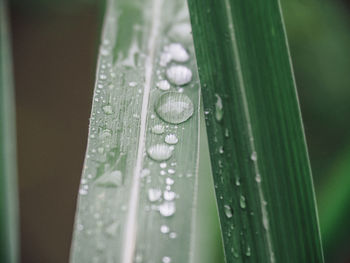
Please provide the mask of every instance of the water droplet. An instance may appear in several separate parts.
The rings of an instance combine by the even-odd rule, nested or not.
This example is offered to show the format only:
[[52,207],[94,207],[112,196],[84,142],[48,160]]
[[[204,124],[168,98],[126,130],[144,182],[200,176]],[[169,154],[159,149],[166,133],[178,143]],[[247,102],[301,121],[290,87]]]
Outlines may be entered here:
[[215,117],[217,121],[221,121],[223,117],[224,112],[223,111],[223,106],[221,97],[217,94],[215,94],[215,95],[217,99],[215,106]]
[[166,201],[159,206],[159,211],[161,215],[167,217],[172,216],[175,212],[176,210],[175,203],[173,202]]
[[167,167],[167,163],[163,162],[161,163],[160,164],[160,168],[164,169],[165,168]]
[[192,102],[188,96],[184,94],[180,93],[172,92],[167,92],[159,97],[155,105],[155,110],[159,117],[163,120],[170,123],[174,124],[178,124],[183,122],[189,119],[193,115],[194,107]]
[[152,127],[152,131],[154,134],[158,134],[159,135],[164,133],[165,129],[163,125],[159,124],[156,125]]
[[179,43],[172,43],[164,48],[165,51],[170,54],[172,60],[176,61],[177,62],[184,62],[188,61],[189,57],[189,55],[185,48]]
[[255,179],[257,183],[260,183],[261,181],[261,176],[258,172],[258,175],[257,173]]
[[165,91],[170,89],[171,87],[170,83],[166,80],[162,80],[157,83],[157,87],[161,90]]
[[221,154],[225,153],[224,152],[223,146],[220,146],[219,149],[219,153]]
[[244,196],[242,195],[241,194],[240,201],[240,207],[243,209],[247,208],[246,207],[246,201]]
[[174,134],[168,134],[167,136],[166,134],[165,141],[166,143],[171,144],[176,144],[178,143],[178,139],[176,135]]
[[247,246],[247,249],[245,255],[248,257],[252,256],[251,255],[251,251],[250,246]]
[[106,105],[102,108],[104,112],[104,113],[109,115],[113,114],[113,109],[111,105]]
[[250,157],[252,161],[257,161],[257,153],[254,151],[251,155],[251,157]]
[[137,82],[129,82],[129,86],[132,87],[133,87],[137,86]]
[[118,222],[115,222],[113,223],[106,228],[105,231],[108,235],[113,236],[115,235],[117,230],[119,226]]
[[175,239],[177,236],[176,232],[171,232],[169,235],[169,236],[171,239]]
[[189,83],[192,79],[192,71],[188,68],[186,66],[178,65],[174,65],[167,69],[166,74],[167,77],[170,82],[176,85],[181,86]]
[[173,185],[174,184],[174,180],[173,179],[168,177],[167,179],[166,177],[166,184],[169,185]]
[[167,256],[166,256],[162,258],[162,262],[165,263],[170,263],[171,262],[171,258]]
[[177,40],[180,39],[180,40],[188,42],[192,40],[191,31],[191,26],[190,24],[186,22],[182,22],[182,23],[175,24],[170,30],[169,33],[170,37]]
[[164,191],[163,196],[165,200],[170,201],[174,200],[176,195],[175,192],[171,191]]
[[225,137],[228,138],[229,138],[229,131],[227,127],[225,130]]
[[117,187],[122,185],[123,181],[123,177],[121,171],[117,170],[114,171],[105,173],[95,181],[96,183],[96,185],[104,187]]
[[162,225],[160,228],[161,233],[165,234],[168,233],[169,233],[170,229],[167,225]]
[[232,218],[233,214],[233,212],[231,206],[227,205],[224,205],[224,211],[227,218]]
[[159,189],[152,188],[148,190],[148,198],[150,202],[154,202],[160,199],[161,195],[162,195],[162,191]]
[[157,144],[148,148],[147,152],[150,157],[151,158],[156,161],[164,161],[168,159],[172,156],[173,150],[166,144]]
[[175,174],[175,170],[171,168],[169,170],[168,168],[168,173],[171,174]]

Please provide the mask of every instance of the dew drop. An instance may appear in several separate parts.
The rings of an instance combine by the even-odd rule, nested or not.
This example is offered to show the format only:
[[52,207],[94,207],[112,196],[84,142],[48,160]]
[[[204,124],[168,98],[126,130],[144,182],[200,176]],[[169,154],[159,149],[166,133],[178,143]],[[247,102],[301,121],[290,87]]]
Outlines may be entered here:
[[167,256],[165,256],[162,258],[162,262],[165,263],[170,263],[171,262],[171,258]]
[[167,144],[176,144],[178,143],[178,139],[176,135],[174,134],[168,134],[167,136],[166,134],[165,141]]
[[260,183],[261,181],[261,176],[258,172],[258,175],[257,173],[255,179],[257,183]]
[[165,162],[161,162],[163,163],[160,163],[160,168],[164,169],[165,167],[166,169],[167,165]]
[[171,37],[174,39],[180,39],[183,41],[191,41],[192,37],[191,36],[191,26],[190,24],[186,22],[182,22],[182,23],[175,24],[170,30],[169,33],[170,37]]
[[137,86],[137,82],[129,82],[129,86],[132,87],[133,87]]
[[248,258],[249,257],[251,256],[251,251],[250,246],[248,246],[245,254]]
[[156,161],[164,161],[168,159],[172,156],[173,151],[171,147],[166,144],[157,144],[148,148],[147,152],[150,157],[151,158]]
[[215,95],[217,99],[215,106],[215,117],[217,121],[221,121],[223,117],[223,106],[221,97],[217,94],[215,94]]
[[164,191],[163,196],[165,200],[170,201],[174,200],[176,195],[175,192],[171,191]]
[[113,114],[113,110],[111,105],[106,105],[102,107],[104,113],[108,115],[109,115]]
[[155,110],[159,117],[166,122],[174,124],[178,124],[184,122],[190,118],[193,114],[194,108],[193,103],[187,95],[181,93],[171,92],[167,92],[159,97],[155,104]]
[[246,207],[246,201],[244,196],[242,195],[240,198],[240,207],[243,209],[247,208]]
[[179,43],[172,43],[164,48],[165,51],[170,54],[172,60],[178,62],[184,62],[188,61],[189,57],[189,55],[185,48]]
[[224,211],[227,218],[232,218],[233,214],[232,209],[229,205],[224,205]]
[[152,188],[148,190],[148,198],[150,202],[154,202],[160,199],[161,195],[162,195],[162,191],[159,189]]
[[169,233],[170,229],[167,225],[162,225],[160,228],[161,233],[165,234]]
[[118,222],[115,222],[111,224],[105,229],[105,231],[109,236],[113,236],[115,235],[119,225]]
[[159,135],[164,133],[165,129],[163,125],[159,124],[156,125],[152,127],[152,131],[154,134],[158,134]]
[[251,155],[251,157],[250,157],[252,161],[257,161],[257,153],[254,151]]
[[169,235],[169,236],[171,239],[175,239],[177,236],[176,232],[171,232]]
[[169,185],[173,185],[174,184],[174,180],[172,178],[168,177],[167,179],[166,177],[166,184]]
[[173,202],[166,201],[159,206],[159,211],[161,215],[167,217],[172,216],[175,212],[176,210],[175,203]]
[[192,71],[188,68],[186,66],[178,65],[174,65],[167,69],[166,74],[167,77],[170,82],[176,85],[181,86],[189,83],[192,79]]
[[122,185],[123,181],[123,177],[121,171],[117,170],[110,172],[104,174],[96,180],[96,184],[97,186],[108,187],[117,187]]
[[166,80],[162,80],[160,81],[156,84],[159,89],[165,91],[170,89],[171,87],[170,83]]
[[175,174],[175,170],[171,168],[169,170],[168,168],[168,173],[171,174]]

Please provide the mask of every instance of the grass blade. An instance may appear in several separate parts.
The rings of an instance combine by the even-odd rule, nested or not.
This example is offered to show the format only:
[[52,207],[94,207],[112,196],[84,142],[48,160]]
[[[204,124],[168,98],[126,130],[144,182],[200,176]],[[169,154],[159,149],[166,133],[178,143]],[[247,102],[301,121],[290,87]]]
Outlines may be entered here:
[[[71,262],[117,262],[128,263],[145,261],[154,262],[188,262],[192,252],[192,246],[190,242],[192,235],[193,208],[197,176],[199,125],[199,87],[186,1],[180,0],[168,2],[162,0],[153,0],[123,1],[109,0],[107,6],[99,58],[91,117],[87,151],[80,189],[71,256]],[[164,82],[166,74],[170,82]]]
[[7,18],[5,2],[0,0],[0,262],[7,262],[9,263],[18,262],[18,222],[17,179],[16,156],[15,130],[14,97],[13,90],[12,65],[10,55],[9,38],[7,26]]
[[278,0],[263,1],[231,0],[216,1],[210,0],[189,0],[192,26],[203,96],[212,166],[226,257],[226,262],[323,262],[312,180],[293,74],[284,29],[283,21]]

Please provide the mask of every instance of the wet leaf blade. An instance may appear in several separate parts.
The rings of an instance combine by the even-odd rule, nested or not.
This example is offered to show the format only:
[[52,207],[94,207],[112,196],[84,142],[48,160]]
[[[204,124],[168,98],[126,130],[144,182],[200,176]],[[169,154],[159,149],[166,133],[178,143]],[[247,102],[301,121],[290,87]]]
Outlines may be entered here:
[[12,66],[9,42],[9,37],[7,25],[7,18],[5,2],[1,0],[0,3],[0,261],[12,263],[18,262],[18,211],[17,188],[16,148],[15,137],[15,114],[14,103]]
[[202,89],[212,166],[226,257],[226,262],[323,262],[323,260],[311,173],[292,69],[287,45],[282,16],[278,0],[263,1],[227,0],[222,1],[204,0],[188,0],[190,9],[193,34]]
[[[199,115],[199,103],[200,93],[186,1],[142,0],[135,1],[121,0],[110,0],[107,5],[99,57],[90,124],[88,144],[79,195],[74,234],[71,253],[71,262],[118,262],[127,263],[149,261],[158,262],[170,260],[176,262],[189,262],[192,257],[192,246],[191,242],[198,164]],[[180,57],[175,58],[173,53],[171,63],[164,53],[164,47],[172,43],[180,43],[184,48]],[[166,71],[172,66],[182,66],[174,71],[182,73],[168,78],[173,84],[158,82],[166,79]],[[164,137],[171,134],[176,134],[167,138],[167,144]],[[193,73],[190,79],[188,69]],[[167,75],[175,75],[171,70]],[[188,52],[189,60],[185,59]]]

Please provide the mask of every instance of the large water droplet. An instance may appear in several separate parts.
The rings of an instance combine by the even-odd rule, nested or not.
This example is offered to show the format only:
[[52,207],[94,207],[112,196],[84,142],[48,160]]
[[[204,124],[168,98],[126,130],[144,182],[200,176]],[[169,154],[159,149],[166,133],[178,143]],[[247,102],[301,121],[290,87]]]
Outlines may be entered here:
[[162,195],[162,191],[159,189],[152,188],[148,190],[148,198],[150,202],[154,202],[160,199],[161,195]]
[[217,94],[215,94],[215,95],[217,99],[215,106],[215,117],[217,121],[221,121],[223,117],[224,112],[223,111],[223,106],[221,97]]
[[110,172],[103,175],[96,180],[96,185],[104,187],[117,187],[121,185],[122,185],[123,177],[121,171],[117,170]]
[[174,65],[167,69],[166,74],[169,81],[174,84],[180,86],[187,84],[192,80],[192,71],[188,68],[186,66],[178,65]]
[[157,83],[157,87],[161,90],[165,91],[170,89],[171,88],[170,83],[166,80],[162,80]]
[[224,211],[227,218],[232,218],[233,214],[232,209],[229,205],[224,205]]
[[161,144],[157,144],[152,146],[148,148],[147,152],[150,157],[151,158],[156,161],[163,161],[168,159],[172,156],[173,150],[169,145],[163,143]]
[[176,135],[174,134],[168,134],[167,136],[166,134],[165,141],[166,143],[171,144],[176,144],[178,143],[178,139]]
[[192,102],[188,96],[182,93],[170,92],[161,95],[158,99],[155,104],[155,110],[159,117],[163,120],[170,123],[174,124],[178,124],[183,122],[189,119],[193,115],[194,107]]
[[172,216],[175,212],[176,210],[175,203],[173,202],[166,201],[159,206],[159,211],[161,215],[167,217]]
[[189,57],[189,55],[185,48],[179,43],[172,43],[165,47],[164,50],[171,55],[171,59],[177,62],[184,62],[188,61]]

